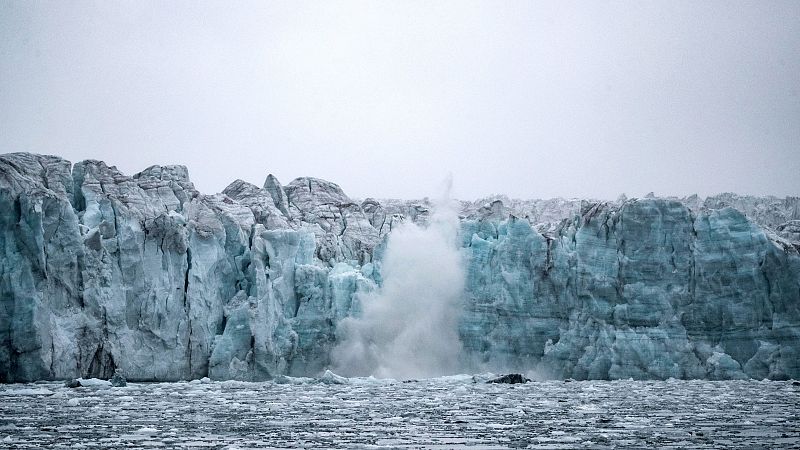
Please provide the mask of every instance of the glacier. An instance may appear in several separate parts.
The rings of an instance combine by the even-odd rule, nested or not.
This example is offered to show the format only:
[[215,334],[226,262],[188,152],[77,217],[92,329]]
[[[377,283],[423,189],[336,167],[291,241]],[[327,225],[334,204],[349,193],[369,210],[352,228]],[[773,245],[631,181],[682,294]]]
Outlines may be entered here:
[[[365,305],[384,285],[382,266],[391,232],[409,222],[426,228],[434,210],[432,202],[349,198],[336,183],[307,176],[283,185],[270,174],[261,187],[237,179],[220,194],[204,195],[195,189],[184,166],[152,166],[130,177],[96,159],[73,164],[57,156],[14,153],[0,155],[0,382],[110,377],[119,370],[130,381],[172,381],[204,378],[258,381],[284,376],[318,376],[332,367],[331,354],[342,339],[339,325],[362,315]],[[725,194],[710,197],[662,198],[651,194],[642,199],[621,197],[614,201],[580,200],[515,200],[500,196],[459,203],[458,248],[465,274],[457,327],[463,371],[520,371],[546,378],[605,379],[800,379],[800,197],[756,197]]]

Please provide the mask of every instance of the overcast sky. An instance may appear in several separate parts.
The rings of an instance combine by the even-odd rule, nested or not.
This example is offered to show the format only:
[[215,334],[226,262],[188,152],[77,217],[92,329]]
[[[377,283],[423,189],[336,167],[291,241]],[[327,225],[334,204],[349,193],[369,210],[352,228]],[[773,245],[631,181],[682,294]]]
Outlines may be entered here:
[[185,164],[201,192],[216,193],[237,177],[261,185],[269,172],[286,184],[297,176],[315,176],[338,182],[351,197],[432,197],[449,171],[453,174],[456,197],[470,199],[497,192],[520,198],[641,196],[652,190],[661,195],[710,194],[728,191],[757,194],[800,195],[800,1],[520,2],[511,1],[287,2],[40,2],[0,0],[0,152],[27,151],[60,155],[72,161],[102,159],[131,175],[153,164]]

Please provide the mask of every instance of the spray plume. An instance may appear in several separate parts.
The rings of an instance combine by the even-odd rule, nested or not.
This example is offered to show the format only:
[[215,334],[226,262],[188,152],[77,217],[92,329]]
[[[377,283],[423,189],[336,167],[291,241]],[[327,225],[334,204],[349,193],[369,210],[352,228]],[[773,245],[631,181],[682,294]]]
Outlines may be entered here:
[[444,198],[437,202],[428,226],[423,228],[409,222],[402,224],[390,234],[381,268],[383,284],[377,291],[361,297],[363,312],[362,316],[344,319],[339,325],[337,334],[339,342],[332,352],[333,370],[347,376],[374,376],[384,378],[424,378],[459,372],[462,346],[458,334],[458,324],[464,287],[464,269],[457,243],[459,220],[449,196],[452,180],[448,177]]

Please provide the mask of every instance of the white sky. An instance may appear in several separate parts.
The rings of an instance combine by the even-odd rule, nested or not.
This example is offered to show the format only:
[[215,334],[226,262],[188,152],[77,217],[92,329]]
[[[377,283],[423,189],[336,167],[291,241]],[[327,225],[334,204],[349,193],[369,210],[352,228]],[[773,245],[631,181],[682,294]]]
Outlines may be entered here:
[[488,1],[250,2],[38,2],[0,0],[0,152],[27,151],[60,155],[74,162],[89,158],[102,159],[131,175],[151,164],[186,164],[197,187],[205,193],[219,192],[236,177],[261,185],[269,172],[285,183],[306,174],[338,182],[352,197],[432,197],[448,171],[455,177],[455,196],[467,199],[498,192],[521,198],[641,196],[652,190],[661,195],[710,194],[727,191],[756,194],[800,195],[800,1],[692,1],[542,2]]

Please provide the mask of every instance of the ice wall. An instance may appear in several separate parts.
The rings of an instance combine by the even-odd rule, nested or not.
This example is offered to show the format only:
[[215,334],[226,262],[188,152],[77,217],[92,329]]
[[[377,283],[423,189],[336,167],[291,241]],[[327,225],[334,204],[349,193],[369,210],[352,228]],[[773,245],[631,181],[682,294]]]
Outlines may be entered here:
[[[331,365],[330,354],[341,334],[337,327],[345,318],[363,314],[365,300],[383,284],[380,268],[388,235],[404,221],[428,224],[431,205],[424,202],[352,201],[334,182],[302,177],[284,186],[270,175],[262,188],[237,180],[217,196],[197,193],[183,166],[154,166],[130,177],[98,160],[74,164],[56,157],[17,153],[0,157],[0,382],[111,375],[119,367],[130,380],[172,380],[198,378],[264,380],[281,374],[316,375]],[[710,199],[622,199],[611,203],[560,201],[462,203],[460,242],[467,277],[457,326],[464,357],[474,370],[535,370],[544,376],[584,378],[800,378],[800,269],[797,198],[761,199],[726,195]]]
[[578,217],[562,222],[551,236],[540,235],[523,219],[465,221],[464,244],[471,251],[464,325],[461,333],[466,348],[488,367],[537,368],[543,375],[581,379],[650,378],[796,378],[800,372],[800,304],[798,243],[770,240],[765,232],[734,208],[711,210],[695,215],[680,202],[654,199],[628,200],[620,206],[587,205]]

